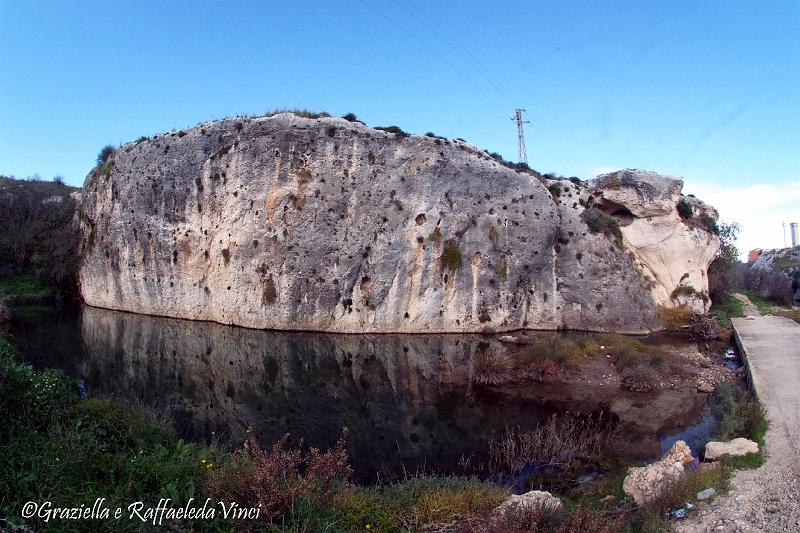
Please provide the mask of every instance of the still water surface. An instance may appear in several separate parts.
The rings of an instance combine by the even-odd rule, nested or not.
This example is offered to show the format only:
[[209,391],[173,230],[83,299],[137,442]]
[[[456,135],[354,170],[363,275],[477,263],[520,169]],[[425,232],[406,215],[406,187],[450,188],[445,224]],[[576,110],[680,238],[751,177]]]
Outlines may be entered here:
[[[485,462],[487,436],[511,426],[531,429],[550,415],[567,411],[588,414],[609,410],[607,390],[536,383],[527,387],[487,388],[471,384],[471,357],[479,350],[505,350],[495,338],[478,335],[352,335],[263,331],[210,323],[138,315],[83,306],[63,313],[19,313],[7,328],[24,358],[39,368],[59,368],[83,382],[89,395],[118,395],[174,412],[176,431],[187,439],[207,441],[213,436],[239,444],[250,426],[265,446],[288,432],[296,443],[301,437],[306,445],[326,449],[335,444],[343,426],[349,428],[349,447],[356,478],[362,483],[402,476],[404,472],[459,472],[466,457],[473,467]],[[639,457],[655,457],[673,434],[693,428],[700,418],[699,408],[674,423],[625,436]]]

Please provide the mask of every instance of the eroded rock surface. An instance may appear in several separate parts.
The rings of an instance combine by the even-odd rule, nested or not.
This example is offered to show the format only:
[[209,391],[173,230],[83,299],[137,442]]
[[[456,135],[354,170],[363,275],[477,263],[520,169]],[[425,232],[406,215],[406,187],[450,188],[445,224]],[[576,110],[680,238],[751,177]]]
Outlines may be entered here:
[[[81,219],[84,234],[81,291],[89,306],[263,328],[341,332],[429,332],[567,328],[635,333],[658,329],[657,305],[678,306],[672,294],[678,285],[690,283],[700,294],[706,289],[706,269],[719,244],[715,236],[681,220],[675,212],[682,182],[650,173],[627,170],[620,180],[600,180],[594,184],[544,180],[506,168],[468,143],[428,137],[407,137],[336,118],[307,119],[289,113],[251,119],[226,119],[122,146],[111,162],[91,172],[84,186]],[[597,201],[605,209],[615,201],[612,215],[622,227],[623,240],[589,228],[580,213]]]
[[683,475],[685,471],[685,466],[694,461],[690,448],[684,441],[678,440],[661,460],[643,467],[633,467],[628,470],[628,474],[623,481],[623,491],[635,499],[637,504],[643,505],[658,498],[664,489]]
[[[627,169],[598,177],[593,183],[598,206],[618,218],[626,247],[634,255],[639,268],[647,275],[654,300],[659,305],[667,307],[685,305],[695,312],[703,313],[709,309],[707,269],[719,249],[719,238],[699,222],[704,216],[711,221],[718,218],[716,211],[693,197],[681,197],[682,183],[680,179],[662,176],[652,172]],[[675,206],[682,200],[692,207],[693,215],[688,221],[681,218]]]
[[738,456],[742,456],[753,453],[759,453],[759,444],[746,438],[736,438],[726,442],[712,441],[707,443],[705,449],[705,460],[717,460],[725,455]]
[[526,508],[534,508],[549,512],[556,512],[564,506],[559,498],[546,491],[533,490],[521,495],[512,495],[493,511],[496,515],[500,515],[511,512],[520,512]]

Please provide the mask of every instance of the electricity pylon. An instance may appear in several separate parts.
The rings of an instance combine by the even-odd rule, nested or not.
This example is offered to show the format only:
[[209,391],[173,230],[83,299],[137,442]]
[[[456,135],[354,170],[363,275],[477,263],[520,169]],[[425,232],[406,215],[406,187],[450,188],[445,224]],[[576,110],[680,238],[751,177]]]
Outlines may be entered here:
[[528,164],[524,135],[524,129],[523,125],[531,122],[523,119],[522,114],[527,111],[522,108],[517,108],[515,111],[515,116],[510,119],[516,121],[518,133],[518,162]]

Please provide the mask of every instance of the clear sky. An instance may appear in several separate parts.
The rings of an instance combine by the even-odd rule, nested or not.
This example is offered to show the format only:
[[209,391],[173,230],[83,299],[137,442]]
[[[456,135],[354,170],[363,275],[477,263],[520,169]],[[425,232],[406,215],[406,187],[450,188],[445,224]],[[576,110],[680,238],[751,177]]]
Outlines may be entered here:
[[744,225],[740,248],[782,245],[781,220],[800,221],[800,5],[799,1],[550,1],[504,2],[396,0],[338,0],[298,2],[80,1],[0,0],[0,174],[22,177],[63,175],[69,184],[80,185],[102,146],[235,114],[256,114],[280,107],[299,107],[339,114],[353,112],[371,125],[397,124],[407,131],[459,137],[516,160],[516,130],[509,118],[517,106],[528,109],[527,147],[532,168],[587,178],[614,168],[643,168],[685,177],[687,190],[717,206],[725,219]]

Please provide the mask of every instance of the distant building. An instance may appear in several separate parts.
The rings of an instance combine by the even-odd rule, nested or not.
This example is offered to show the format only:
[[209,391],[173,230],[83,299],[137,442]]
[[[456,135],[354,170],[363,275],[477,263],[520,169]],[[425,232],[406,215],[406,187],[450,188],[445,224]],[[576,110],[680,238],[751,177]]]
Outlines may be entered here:
[[766,250],[758,248],[760,249],[754,249],[748,252],[748,263],[752,263],[756,261],[758,257]]
[[797,246],[800,245],[800,230],[797,222],[791,222],[790,225],[790,232],[792,248]]

